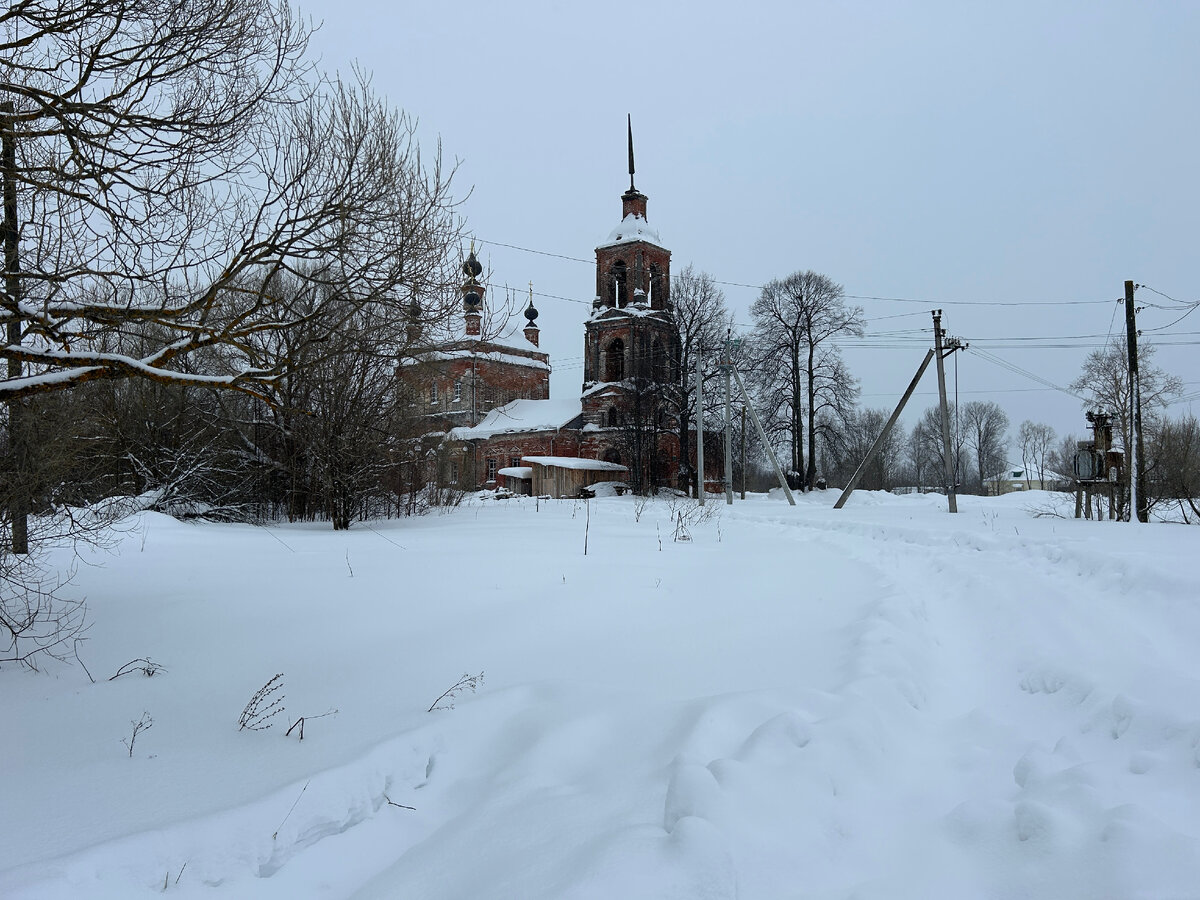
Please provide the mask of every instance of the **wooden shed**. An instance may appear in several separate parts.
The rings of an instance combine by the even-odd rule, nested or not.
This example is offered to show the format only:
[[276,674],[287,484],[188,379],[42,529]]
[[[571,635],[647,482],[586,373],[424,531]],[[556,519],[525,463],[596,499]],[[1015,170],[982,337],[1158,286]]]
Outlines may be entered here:
[[555,498],[576,497],[583,488],[599,482],[624,481],[628,468],[621,464],[586,458],[547,456],[525,456],[520,460],[532,469],[532,490],[535,495],[547,495]]

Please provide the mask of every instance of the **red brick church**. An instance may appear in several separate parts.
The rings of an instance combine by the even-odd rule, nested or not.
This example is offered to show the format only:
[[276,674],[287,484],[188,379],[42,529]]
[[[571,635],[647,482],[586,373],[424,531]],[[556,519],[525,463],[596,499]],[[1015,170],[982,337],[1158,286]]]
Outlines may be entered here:
[[420,396],[428,396],[428,435],[440,434],[439,481],[465,489],[507,487],[515,492],[568,496],[597,481],[622,481],[636,488],[651,489],[675,483],[679,466],[679,445],[671,403],[679,377],[679,333],[672,316],[670,254],[647,219],[647,197],[634,187],[632,136],[629,143],[630,188],[622,196],[622,219],[596,251],[596,296],[584,327],[584,378],[580,397],[567,399],[549,397],[550,357],[538,349],[538,313],[530,296],[522,338],[508,344],[482,339],[480,325],[487,299],[485,286],[477,281],[483,269],[472,251],[463,265],[464,337],[424,351],[405,376],[424,380]]

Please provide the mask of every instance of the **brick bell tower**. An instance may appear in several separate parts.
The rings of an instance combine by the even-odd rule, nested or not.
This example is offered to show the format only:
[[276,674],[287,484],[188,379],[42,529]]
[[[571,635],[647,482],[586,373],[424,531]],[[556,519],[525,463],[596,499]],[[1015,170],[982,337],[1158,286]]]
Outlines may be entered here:
[[[634,420],[644,421],[648,415],[663,425],[662,399],[676,379],[680,345],[670,297],[670,251],[663,246],[660,236],[647,220],[647,196],[636,190],[632,128],[628,120],[629,189],[622,194],[622,219],[596,251],[596,295],[585,328],[583,410],[585,423],[610,431],[609,457],[617,443],[617,434]],[[646,410],[647,397],[653,396],[654,409]]]

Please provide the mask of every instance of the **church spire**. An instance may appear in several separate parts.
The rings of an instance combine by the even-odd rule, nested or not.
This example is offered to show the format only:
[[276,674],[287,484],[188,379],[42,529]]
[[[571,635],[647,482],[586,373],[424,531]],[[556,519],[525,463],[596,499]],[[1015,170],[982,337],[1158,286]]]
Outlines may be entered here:
[[646,211],[647,197],[636,189],[634,182],[635,167],[634,162],[634,152],[631,121],[631,115],[627,113],[628,155],[628,167],[630,178],[630,188],[622,196],[622,219],[632,216],[645,220],[647,216]]
[[634,158],[634,150],[632,134],[631,115],[627,113],[628,141],[628,169],[630,177],[630,191],[635,193],[634,178],[635,169]]

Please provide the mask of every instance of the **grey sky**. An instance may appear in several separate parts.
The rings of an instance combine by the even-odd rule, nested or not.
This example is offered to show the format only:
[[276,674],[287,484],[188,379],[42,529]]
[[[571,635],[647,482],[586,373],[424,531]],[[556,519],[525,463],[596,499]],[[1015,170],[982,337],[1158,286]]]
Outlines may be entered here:
[[[421,119],[421,137],[428,146],[440,135],[447,158],[459,158],[458,193],[474,188],[461,210],[480,239],[585,259],[618,221],[625,174],[625,114],[632,113],[640,190],[649,195],[649,221],[660,231],[677,271],[690,261],[719,280],[753,285],[808,267],[840,281],[849,295],[918,299],[915,303],[862,299],[871,334],[925,329],[845,351],[868,406],[893,406],[929,342],[929,309],[941,305],[949,331],[1060,386],[1074,378],[1087,351],[1124,322],[1115,301],[1128,277],[1183,301],[1200,301],[1197,90],[1200,80],[1200,3],[671,3],[609,4],[523,3],[387,4],[356,0],[307,0],[300,10],[325,23],[315,43],[326,68],[346,71],[355,59],[393,103]],[[584,317],[595,289],[590,266],[487,244],[482,252],[496,282],[581,302],[536,297],[545,348],[552,353],[554,396],[578,392]],[[1016,427],[1025,417],[1050,422],[1060,433],[1084,430],[1079,403],[967,352],[957,360],[960,397],[1000,401]],[[1200,390],[1195,346],[1163,346],[1157,362]],[[1171,328],[1159,341],[1200,341],[1199,313]],[[726,285],[727,299],[743,324],[756,290]],[[1168,324],[1179,315],[1150,306],[1139,315],[1143,330]],[[929,374],[905,419],[932,403],[936,383]],[[1103,301],[1095,304],[971,305],[960,301]],[[1039,342],[1030,350],[1024,337],[1100,336]],[[1142,288],[1137,302],[1170,303]]]

